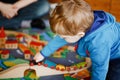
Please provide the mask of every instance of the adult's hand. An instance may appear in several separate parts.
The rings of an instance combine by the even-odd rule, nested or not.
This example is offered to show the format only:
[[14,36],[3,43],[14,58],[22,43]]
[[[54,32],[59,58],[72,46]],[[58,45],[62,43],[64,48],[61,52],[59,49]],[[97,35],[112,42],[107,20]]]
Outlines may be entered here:
[[12,4],[2,3],[0,6],[0,11],[3,16],[9,19],[10,19],[17,15],[18,13],[17,14],[18,10],[17,7],[13,6]]

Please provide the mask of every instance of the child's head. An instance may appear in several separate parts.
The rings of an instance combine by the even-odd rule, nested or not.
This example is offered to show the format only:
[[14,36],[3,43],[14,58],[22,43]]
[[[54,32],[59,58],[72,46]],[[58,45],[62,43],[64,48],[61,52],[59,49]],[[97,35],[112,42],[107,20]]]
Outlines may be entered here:
[[92,11],[90,6],[83,0],[65,0],[63,1],[56,6],[56,7],[50,16],[50,22],[51,28],[53,32],[61,35],[72,35],[70,36],[78,34],[80,32],[86,32],[90,27],[92,23],[94,18],[93,13],[93,11]]
[[[50,20],[51,30],[55,33],[59,35],[65,36],[69,36],[69,40],[70,38],[70,36],[75,36],[71,38],[75,38],[76,35],[79,35],[79,33],[85,33],[90,27],[93,22],[94,19],[93,12],[91,9],[91,8],[88,3],[87,3],[83,0],[65,0],[63,1],[57,5],[55,9],[53,11],[50,16]],[[84,36],[83,34],[82,36]]]

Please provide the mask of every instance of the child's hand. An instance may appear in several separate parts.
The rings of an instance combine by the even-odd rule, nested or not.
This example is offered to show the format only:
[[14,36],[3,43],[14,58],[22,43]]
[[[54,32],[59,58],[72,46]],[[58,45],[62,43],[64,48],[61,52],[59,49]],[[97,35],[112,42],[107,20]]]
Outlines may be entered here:
[[37,62],[39,62],[43,60],[44,60],[44,56],[40,54],[42,53],[38,52],[38,54],[37,52],[33,59]]

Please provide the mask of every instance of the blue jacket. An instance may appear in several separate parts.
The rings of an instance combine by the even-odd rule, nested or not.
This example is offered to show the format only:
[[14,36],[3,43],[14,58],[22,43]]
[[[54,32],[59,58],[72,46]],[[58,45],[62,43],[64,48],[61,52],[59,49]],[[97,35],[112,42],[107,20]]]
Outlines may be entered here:
[[[78,41],[78,45],[77,52],[80,56],[85,56],[86,58],[87,54],[86,51],[90,52],[89,53],[89,56],[92,62],[92,73],[91,80],[105,80],[109,65],[109,61],[112,59],[120,58],[120,23],[118,23],[116,22],[114,17],[110,14],[102,11],[95,11],[94,14],[95,18],[90,30],[88,31],[87,32],[85,36]],[[68,44],[65,40],[61,38],[57,35],[54,39],[50,41],[46,47],[44,47],[44,48],[41,52],[45,57],[49,56],[55,51],[59,48],[67,44]]]

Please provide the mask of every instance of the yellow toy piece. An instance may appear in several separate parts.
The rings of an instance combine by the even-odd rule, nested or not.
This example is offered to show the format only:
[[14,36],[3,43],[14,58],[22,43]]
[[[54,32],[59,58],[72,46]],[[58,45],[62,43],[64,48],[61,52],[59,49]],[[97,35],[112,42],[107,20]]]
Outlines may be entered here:
[[64,65],[59,64],[57,65],[56,66],[56,70],[64,71],[66,69]]
[[38,78],[36,74],[35,70],[29,69],[25,71],[24,74],[25,77],[29,77],[30,79],[34,79]]
[[83,69],[85,70],[79,71],[79,72],[72,75],[73,78],[77,78],[82,79],[88,77],[90,77],[90,73],[87,69]]
[[5,65],[9,67],[15,66],[16,64],[10,61],[5,61],[4,64]]

